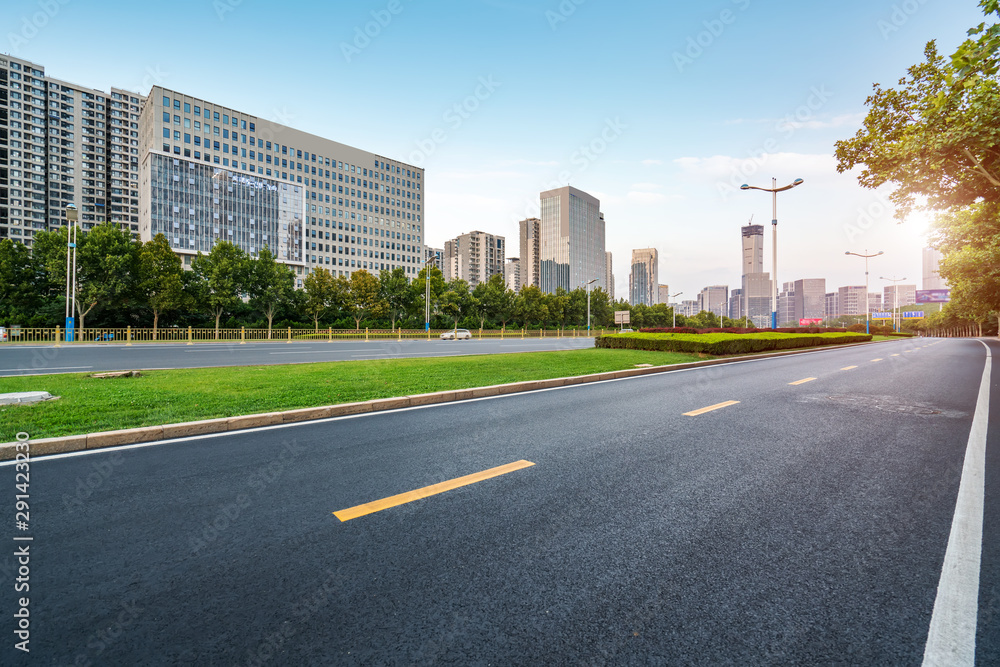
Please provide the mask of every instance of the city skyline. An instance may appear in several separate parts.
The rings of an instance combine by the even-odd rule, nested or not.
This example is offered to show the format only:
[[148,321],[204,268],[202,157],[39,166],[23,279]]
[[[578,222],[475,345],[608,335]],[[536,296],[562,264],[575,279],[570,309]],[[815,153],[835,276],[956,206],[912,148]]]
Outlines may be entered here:
[[[864,100],[874,82],[891,85],[922,58],[923,43],[934,38],[945,55],[983,18],[974,0],[947,5],[845,2],[834,6],[758,5],[745,0],[697,6],[655,4],[481,2],[448,9],[398,2],[371,2],[345,9],[316,4],[306,8],[316,18],[304,26],[292,15],[225,0],[215,3],[179,2],[169,13],[110,1],[98,12],[59,2],[42,20],[38,3],[12,2],[0,10],[10,30],[0,50],[43,65],[51,77],[107,92],[112,85],[146,95],[154,84],[182,90],[321,136],[325,136],[425,168],[434,196],[427,203],[427,245],[437,247],[469,229],[468,214],[477,213],[476,227],[512,239],[519,220],[538,215],[538,192],[568,184],[595,195],[609,221],[606,249],[623,258],[639,247],[661,247],[660,275],[674,290],[692,294],[711,284],[739,285],[738,250],[725,240],[750,218],[767,226],[771,199],[763,193],[739,192],[739,182],[766,186],[773,175],[782,184],[804,177],[804,186],[779,196],[778,283],[824,276],[830,285],[858,284],[864,275],[842,252],[886,251],[872,266],[872,275],[919,276],[926,215],[897,226],[883,193],[861,190],[853,174],[835,174],[832,142],[852,136],[865,112]],[[265,51],[245,53],[220,92],[218,68],[204,68],[204,59],[225,52],[215,37],[222,30],[252,42],[294,32],[303,62],[324,62],[322,73],[305,67],[298,73]],[[594,103],[576,104],[574,77],[557,80],[542,74],[544,63],[563,63],[587,72]],[[100,30],[110,14],[122,19],[112,48],[81,48],[74,36]],[[151,24],[160,32],[183,36],[160,44],[148,37]],[[627,293],[627,272],[618,272],[615,293]],[[765,269],[770,265],[770,230],[766,230]],[[413,51],[420,48],[420,67],[410,65]],[[524,54],[510,45],[533,44]],[[886,286],[873,279],[872,292]],[[802,28],[822,24],[822,32]]]

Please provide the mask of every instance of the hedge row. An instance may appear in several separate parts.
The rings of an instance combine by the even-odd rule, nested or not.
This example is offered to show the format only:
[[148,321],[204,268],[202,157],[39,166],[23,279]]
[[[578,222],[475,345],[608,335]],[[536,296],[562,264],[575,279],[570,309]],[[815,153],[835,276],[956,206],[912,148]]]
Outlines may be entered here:
[[845,332],[841,333],[799,334],[776,333],[768,331],[753,335],[716,333],[712,334],[677,334],[639,333],[607,334],[596,338],[596,346],[601,348],[700,353],[718,356],[851,343],[866,342],[872,339],[871,335]]
[[643,328],[638,331],[642,333],[676,333],[692,334],[725,333],[739,334],[782,333],[792,333],[799,334],[808,333],[812,334],[819,333],[839,333],[848,332],[847,328],[801,327],[789,327],[774,329],[736,328],[731,327],[699,329],[688,327],[670,327],[666,328]]

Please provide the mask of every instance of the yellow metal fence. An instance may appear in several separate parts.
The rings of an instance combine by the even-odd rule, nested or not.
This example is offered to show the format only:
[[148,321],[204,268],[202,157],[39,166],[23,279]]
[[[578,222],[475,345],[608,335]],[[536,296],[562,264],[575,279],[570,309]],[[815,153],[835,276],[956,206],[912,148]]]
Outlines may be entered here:
[[[274,342],[356,340],[421,340],[439,340],[442,333],[451,332],[451,329],[422,330],[402,329],[389,330],[381,329],[307,329],[275,328],[271,330],[254,328],[225,329],[180,327],[158,328],[92,328],[68,330],[61,327],[49,328],[7,328],[8,338],[0,343],[98,344],[181,343],[190,344],[208,342]],[[583,329],[521,329],[507,328],[498,330],[469,330],[473,339],[493,338],[500,339],[575,338],[593,337],[605,333],[606,329],[592,329],[589,333]]]

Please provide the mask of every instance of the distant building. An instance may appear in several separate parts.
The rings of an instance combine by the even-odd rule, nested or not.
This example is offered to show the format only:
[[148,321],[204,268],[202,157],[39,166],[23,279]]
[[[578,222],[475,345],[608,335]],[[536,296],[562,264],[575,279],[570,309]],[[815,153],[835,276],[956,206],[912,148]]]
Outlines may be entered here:
[[835,292],[825,293],[824,299],[825,307],[824,314],[826,318],[834,318],[839,317],[840,313],[839,296],[839,291]]
[[728,286],[724,285],[716,285],[703,288],[699,294],[697,299],[698,303],[698,312],[705,311],[711,312],[720,317],[725,314],[728,309]]
[[657,292],[658,296],[657,299],[657,303],[663,304],[667,304],[670,300],[669,290],[669,286],[665,284],[659,284]]
[[540,230],[541,220],[537,218],[527,218],[519,222],[519,270],[521,275],[520,285],[528,285],[539,286],[539,274]]
[[815,319],[822,319],[826,316],[825,305],[825,278],[817,279],[802,279],[794,281],[794,310],[791,320],[797,321],[804,318]]
[[599,200],[585,192],[569,186],[540,193],[541,221],[539,227],[539,288],[546,293],[554,293],[559,286],[570,292],[595,278],[597,282],[592,286],[607,289],[606,274],[605,223]]
[[425,245],[424,250],[424,258],[425,262],[433,260],[432,266],[438,268],[444,274],[444,248],[433,248]]
[[756,327],[765,328],[770,326],[773,291],[769,273],[763,272],[763,225],[746,225],[741,228],[742,250],[742,281],[740,291],[744,301],[741,313],[747,313]]
[[[886,311],[891,311],[898,307],[902,307],[916,304],[916,284],[899,284],[895,286],[886,286],[884,289],[882,302]],[[899,300],[897,304],[896,300],[897,288]]]
[[444,279],[448,282],[457,278],[467,281],[471,290],[481,282],[485,282],[494,274],[504,275],[505,238],[480,231],[472,231],[445,242],[444,255]]
[[504,275],[506,287],[515,292],[519,292],[521,287],[520,272],[520,263],[519,258],[508,258],[504,266]]
[[685,300],[681,302],[677,311],[678,313],[688,317],[692,317],[698,314],[699,310],[699,302],[696,300]]
[[629,304],[634,305],[643,304],[650,306],[657,304],[658,294],[658,253],[655,248],[633,249],[632,254],[631,272],[629,279]]
[[730,291],[728,315],[730,318],[735,320],[744,318],[744,303],[741,288],[735,288]]
[[940,276],[939,269],[939,265],[943,257],[940,251],[929,247],[925,247],[922,252],[922,289],[926,290],[937,289],[948,289],[948,283]]
[[777,320],[778,326],[793,325],[797,325],[797,321],[794,316],[795,310],[795,293],[794,289],[795,283],[792,281],[782,283],[782,289],[779,295],[778,299]]
[[610,251],[606,251],[605,255],[606,259],[605,270],[605,290],[611,302],[615,301],[615,291],[614,278],[612,266],[612,254]]
[[846,286],[838,288],[838,295],[837,304],[838,310],[837,315],[842,316],[856,316],[865,314],[865,299],[866,289],[864,285],[859,286]]
[[882,310],[882,295],[877,293],[869,292],[868,295],[868,312],[878,312]]

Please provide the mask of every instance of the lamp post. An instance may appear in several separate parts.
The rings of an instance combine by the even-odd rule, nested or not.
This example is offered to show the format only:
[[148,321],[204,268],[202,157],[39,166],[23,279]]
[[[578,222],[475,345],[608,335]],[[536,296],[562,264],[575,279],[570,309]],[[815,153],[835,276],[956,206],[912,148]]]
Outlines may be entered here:
[[772,276],[771,276],[773,288],[771,291],[772,307],[771,328],[776,330],[777,326],[777,307],[778,295],[777,264],[776,256],[777,252],[777,233],[776,196],[778,192],[786,191],[803,183],[803,179],[798,178],[789,184],[780,188],[776,186],[776,179],[772,178],[772,188],[763,188],[746,184],[741,185],[742,190],[756,189],[772,193],[772,228],[773,232],[772,237]]
[[[676,328],[676,306],[671,307],[673,317],[672,328]],[[683,294],[683,292],[679,292],[675,294],[669,295],[672,300],[675,297]]]
[[67,232],[67,270],[66,293],[66,310],[65,325],[67,342],[73,342],[74,338],[75,324],[76,267],[76,234],[78,218],[78,212],[74,204],[69,204],[66,208]]
[[437,260],[437,256],[426,260],[424,265],[425,277],[425,332],[429,332],[430,302],[430,266],[434,264]]
[[883,250],[873,254],[867,254],[867,248],[865,254],[861,254],[848,251],[845,252],[845,255],[852,255],[865,258],[865,275],[866,277],[864,298],[866,314],[866,334],[870,332],[869,312],[870,312],[868,300],[869,279],[868,262],[869,259],[883,254]]
[[897,317],[899,310],[898,283],[906,279],[906,277],[898,278],[889,278],[880,276],[880,280],[885,280],[894,283],[894,306],[893,321],[894,331],[899,332],[900,328],[901,322],[897,322]]
[[587,327],[588,337],[590,336],[591,324],[591,290],[590,285],[598,280],[595,278],[584,284],[587,288]]

